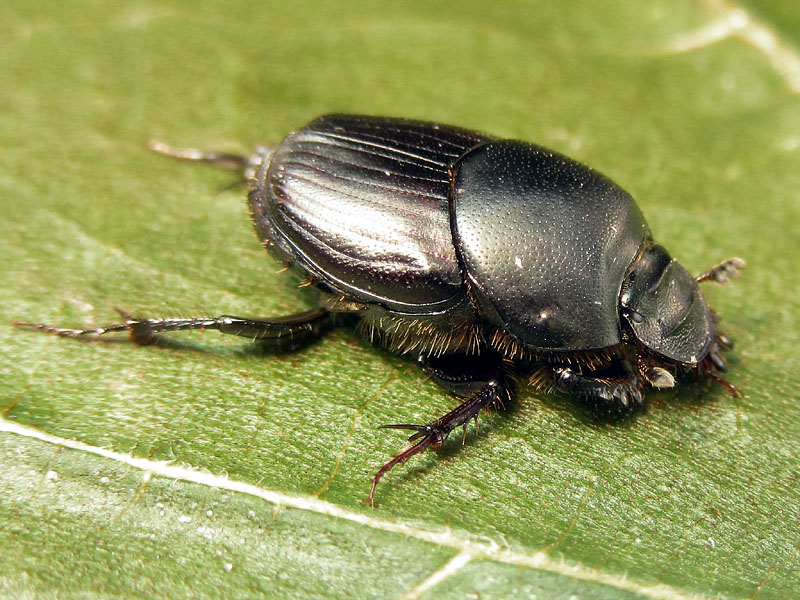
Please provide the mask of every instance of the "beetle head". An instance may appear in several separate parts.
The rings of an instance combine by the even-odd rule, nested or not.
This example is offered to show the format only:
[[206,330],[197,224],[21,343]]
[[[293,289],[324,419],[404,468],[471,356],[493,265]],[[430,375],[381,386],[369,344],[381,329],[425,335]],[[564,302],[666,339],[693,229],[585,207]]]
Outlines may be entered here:
[[[651,245],[645,249],[633,265],[624,283],[620,297],[621,319],[626,322],[636,339],[648,349],[662,356],[687,366],[694,367],[706,357],[713,344],[715,333],[712,315],[694,278],[659,245]],[[666,385],[660,386],[654,382],[657,387],[670,387]]]

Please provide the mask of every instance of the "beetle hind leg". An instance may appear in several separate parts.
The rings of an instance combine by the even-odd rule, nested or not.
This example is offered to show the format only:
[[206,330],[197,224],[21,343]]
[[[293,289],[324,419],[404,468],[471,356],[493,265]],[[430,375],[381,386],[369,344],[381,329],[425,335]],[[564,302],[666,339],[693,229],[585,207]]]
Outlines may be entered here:
[[20,321],[14,322],[19,327],[33,329],[63,337],[93,339],[108,334],[127,331],[134,342],[145,345],[151,343],[158,334],[175,331],[212,329],[225,333],[249,338],[262,344],[266,350],[274,352],[290,352],[308,345],[332,329],[334,325],[332,313],[323,308],[317,308],[299,314],[267,320],[254,319],[232,316],[153,319],[134,317],[124,311],[117,309],[124,322],[95,328],[81,329],[61,328],[43,324]]
[[413,444],[383,465],[373,478],[372,486],[366,502],[374,507],[374,495],[378,484],[382,477],[398,464],[405,463],[409,458],[430,448],[440,447],[454,429],[461,426],[466,434],[466,429],[470,421],[477,418],[480,411],[509,397],[510,393],[502,361],[499,356],[492,354],[481,356],[446,355],[441,357],[420,357],[420,362],[424,370],[441,385],[456,395],[466,398],[460,405],[438,419],[424,425],[410,424],[392,424],[379,426],[384,429],[406,429],[414,432],[407,440]]
[[148,145],[151,150],[157,153],[177,160],[207,163],[231,170],[243,172],[245,180],[253,179],[257,169],[273,152],[273,148],[258,147],[252,155],[207,151],[191,148],[178,148],[152,139]]

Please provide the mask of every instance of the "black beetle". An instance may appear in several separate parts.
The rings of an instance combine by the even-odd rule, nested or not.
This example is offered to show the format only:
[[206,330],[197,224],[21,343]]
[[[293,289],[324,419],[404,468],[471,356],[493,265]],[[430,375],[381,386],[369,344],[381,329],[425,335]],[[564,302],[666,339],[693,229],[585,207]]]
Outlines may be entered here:
[[383,427],[412,430],[411,446],[383,466],[374,477],[368,500],[372,502],[379,479],[394,466],[429,447],[439,447],[455,427],[466,426],[483,409],[510,395],[515,373],[528,372],[534,384],[565,390],[613,408],[643,403],[644,387],[671,388],[680,374],[706,375],[736,391],[717,374],[726,370],[722,352],[733,345],[718,329],[697,283],[708,280],[724,282],[745,265],[741,258],[728,259],[695,279],[654,240],[632,197],[604,176],[558,153],[525,142],[504,140],[462,129],[409,120],[331,114],[317,119],[273,148],[261,148],[253,157],[175,149],[155,143],[154,150],[178,158],[210,162],[243,170],[251,181],[248,204],[261,243],[280,259],[295,266],[321,293],[320,308],[288,317],[266,320],[235,317],[172,319],[135,318],[123,313],[124,323],[93,329],[65,329],[30,323],[18,324],[69,337],[126,331],[143,344],[160,332],[208,328],[261,341],[276,351],[291,351],[317,339],[336,324],[353,324],[372,341],[394,351],[417,356],[423,369],[464,402],[442,417],[424,425],[400,424]]

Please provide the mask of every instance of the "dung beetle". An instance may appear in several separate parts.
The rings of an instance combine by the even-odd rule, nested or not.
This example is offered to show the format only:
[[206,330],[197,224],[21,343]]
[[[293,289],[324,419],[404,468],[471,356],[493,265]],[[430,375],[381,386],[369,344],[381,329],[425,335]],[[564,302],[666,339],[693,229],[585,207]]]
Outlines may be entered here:
[[409,447],[382,466],[374,477],[368,499],[372,503],[378,482],[391,468],[428,448],[441,446],[452,430],[477,418],[480,411],[510,396],[516,375],[527,374],[534,385],[564,390],[607,408],[643,404],[646,387],[671,388],[681,375],[707,376],[735,390],[719,376],[726,370],[722,352],[732,348],[731,340],[716,329],[717,318],[707,305],[697,283],[710,280],[721,283],[736,275],[745,262],[733,257],[695,278],[652,239],[647,223],[631,196],[603,175],[563,155],[529,143],[500,139],[468,130],[419,121],[347,115],[327,115],[288,136],[276,147],[260,149],[252,156],[179,150],[154,142],[153,150],[178,158],[208,162],[242,170],[250,182],[249,207],[258,237],[274,256],[293,267],[320,292],[319,308],[275,320],[236,317],[147,319],[123,314],[123,323],[92,329],[67,329],[32,323],[17,323],[66,337],[95,336],[127,330],[136,342],[147,343],[158,333],[190,329],[212,329],[261,341],[274,351],[298,350],[338,325],[352,325],[375,344],[417,358],[423,370],[462,401],[454,410],[426,424],[395,424],[382,427],[412,431]]

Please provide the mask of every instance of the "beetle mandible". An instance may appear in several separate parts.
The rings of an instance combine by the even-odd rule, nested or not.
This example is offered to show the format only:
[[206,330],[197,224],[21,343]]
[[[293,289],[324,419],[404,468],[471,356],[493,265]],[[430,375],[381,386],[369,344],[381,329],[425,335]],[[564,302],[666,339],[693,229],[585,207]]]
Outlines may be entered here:
[[252,156],[179,150],[155,142],[152,149],[177,158],[207,162],[242,170],[250,181],[249,208],[261,244],[279,259],[294,266],[320,293],[319,308],[286,317],[266,320],[228,316],[210,318],[148,319],[122,314],[124,322],[92,329],[68,329],[21,321],[17,324],[68,337],[95,336],[127,330],[135,341],[145,344],[161,332],[207,328],[260,341],[276,352],[294,350],[314,341],[337,325],[352,325],[375,343],[399,353],[416,356],[423,370],[462,401],[454,410],[426,424],[391,424],[382,427],[411,430],[410,446],[382,466],[374,476],[368,500],[372,504],[378,482],[392,467],[429,448],[441,446],[451,431],[511,394],[515,375],[525,373],[539,386],[564,390],[610,408],[643,404],[645,388],[671,388],[682,375],[705,375],[735,391],[719,374],[726,370],[722,352],[731,349],[732,341],[716,329],[716,320],[697,284],[708,280],[723,283],[746,264],[739,258],[730,258],[695,278],[652,239],[647,223],[631,196],[611,181],[585,165],[539,146],[427,122],[351,115],[327,115],[288,136],[277,147],[260,149]]

